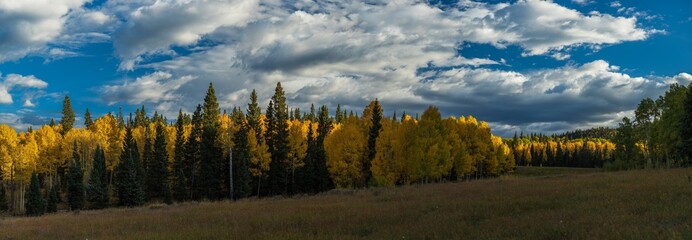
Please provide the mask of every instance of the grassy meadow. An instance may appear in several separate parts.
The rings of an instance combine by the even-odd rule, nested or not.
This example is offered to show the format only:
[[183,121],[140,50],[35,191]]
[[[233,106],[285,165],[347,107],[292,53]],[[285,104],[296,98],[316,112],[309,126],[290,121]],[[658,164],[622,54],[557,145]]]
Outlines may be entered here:
[[485,180],[362,190],[336,190],[316,196],[301,196],[290,198],[251,199],[236,202],[188,203],[169,206],[155,205],[139,208],[61,213],[32,218],[24,217],[3,217],[0,221],[0,239],[364,239],[637,239],[692,239],[692,169],[648,170],[617,172],[601,172],[593,169],[543,168],[519,167],[516,175]]

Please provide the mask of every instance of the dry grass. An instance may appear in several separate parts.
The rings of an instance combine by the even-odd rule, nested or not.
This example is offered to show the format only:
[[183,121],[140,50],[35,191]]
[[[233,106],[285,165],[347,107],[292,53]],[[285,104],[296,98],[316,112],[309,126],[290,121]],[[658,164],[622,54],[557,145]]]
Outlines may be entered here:
[[537,177],[516,177],[457,183],[437,184],[357,191],[338,191],[310,197],[281,198],[211,203],[189,203],[170,206],[145,207],[133,209],[112,209],[100,211],[83,211],[79,214],[63,213],[35,218],[5,218],[0,221],[0,239],[358,239],[363,238],[386,239],[692,239],[692,169],[650,170],[609,173],[566,173]]

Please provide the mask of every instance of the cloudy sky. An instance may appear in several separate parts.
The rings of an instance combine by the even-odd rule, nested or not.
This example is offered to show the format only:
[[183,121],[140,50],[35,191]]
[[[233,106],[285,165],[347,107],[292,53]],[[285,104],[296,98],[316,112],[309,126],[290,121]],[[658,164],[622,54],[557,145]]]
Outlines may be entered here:
[[257,89],[265,107],[277,81],[281,82],[286,90],[290,106],[305,109],[312,103],[361,110],[371,99],[379,98],[387,114],[421,112],[430,104],[439,106],[446,116],[472,115],[489,123],[496,134],[508,136],[517,131],[550,133],[599,126],[613,126],[621,118],[630,114],[641,98],[661,95],[671,83],[689,84],[692,80],[692,2],[688,0],[636,1],[557,0],[553,1],[526,0],[477,2],[466,0],[455,1],[371,0],[360,1],[258,0],[0,0],[0,121],[19,129],[43,124],[60,115],[62,97],[68,94],[79,117],[88,106],[93,114],[100,115],[123,108],[127,113],[144,104],[151,113],[155,110],[174,119],[179,108],[189,112],[201,101],[208,83],[214,82],[222,109],[246,105],[250,90]]

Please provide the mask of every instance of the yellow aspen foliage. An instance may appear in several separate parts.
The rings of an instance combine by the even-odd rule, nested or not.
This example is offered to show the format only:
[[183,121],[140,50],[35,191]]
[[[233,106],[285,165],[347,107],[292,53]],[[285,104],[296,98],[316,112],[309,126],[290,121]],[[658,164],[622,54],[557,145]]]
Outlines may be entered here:
[[101,146],[104,150],[106,159],[106,166],[109,171],[113,171],[119,162],[119,158],[122,151],[124,135],[125,135],[125,130],[118,127],[117,121],[110,113],[104,116],[96,119],[93,125],[92,130],[97,137]]
[[19,140],[16,132],[13,128],[3,123],[0,127],[0,163],[2,166],[3,175],[8,180],[11,176],[12,167],[16,154],[16,150]]
[[258,142],[254,129],[250,129],[248,133],[248,148],[250,155],[250,161],[251,165],[249,169],[252,175],[261,179],[270,169],[271,157],[268,147],[264,142]]
[[62,137],[58,131],[54,128],[48,125],[45,125],[34,131],[39,151],[39,155],[37,165],[37,172],[42,173],[52,173],[55,168],[60,160],[60,149]]
[[336,187],[341,188],[363,187],[365,183],[364,174],[362,170],[363,163],[365,160],[365,154],[367,146],[367,138],[364,132],[359,125],[359,121],[354,118],[349,120],[339,128],[326,137],[324,144],[327,157],[327,164],[328,170]]
[[395,160],[403,164],[403,168],[401,181],[406,185],[419,180],[422,178],[422,172],[419,170],[423,167],[420,161],[423,155],[423,151],[418,146],[418,138],[417,121],[409,116],[405,116],[404,119],[398,128],[397,135],[398,143],[395,147]]
[[14,175],[16,180],[26,181],[28,182],[31,176],[31,172],[36,171],[36,164],[38,157],[38,146],[34,137],[34,133],[21,132],[18,137],[19,143],[15,150],[15,154],[14,160],[12,164],[12,168],[15,172]]
[[73,157],[73,151],[75,141],[78,147],[77,152],[79,155],[82,166],[86,169],[90,169],[93,159],[94,153],[100,141],[98,136],[93,132],[87,129],[81,128],[73,128],[65,135],[60,148],[60,160],[58,163],[59,166],[67,166]]
[[383,121],[382,129],[376,143],[376,154],[371,166],[371,172],[376,184],[380,186],[394,186],[399,179],[402,173],[403,166],[401,162],[398,162],[395,156],[396,152],[395,146],[399,145],[397,135],[398,123],[393,123],[390,121]]
[[289,165],[292,171],[294,171],[304,166],[304,160],[307,150],[307,135],[308,129],[311,125],[309,121],[302,122],[298,120],[293,120],[289,122],[289,134],[288,138],[289,146]]

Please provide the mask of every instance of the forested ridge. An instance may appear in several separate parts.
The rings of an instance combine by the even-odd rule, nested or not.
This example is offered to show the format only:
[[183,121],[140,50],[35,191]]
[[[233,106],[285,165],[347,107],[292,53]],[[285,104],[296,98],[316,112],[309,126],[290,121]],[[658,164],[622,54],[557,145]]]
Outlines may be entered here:
[[110,113],[93,119],[87,108],[84,117],[84,128],[74,128],[75,116],[69,97],[64,98],[62,120],[37,128],[18,133],[8,125],[0,125],[0,211],[9,211],[14,214],[38,215],[63,209],[72,210],[105,208],[112,206],[137,206],[152,202],[175,202],[318,193],[336,188],[361,188],[373,186],[390,186],[494,177],[513,172],[515,166],[603,167],[613,169],[683,166],[689,165],[692,142],[692,94],[688,87],[675,85],[656,101],[644,99],[635,112],[635,122],[625,118],[618,129],[598,128],[550,136],[539,134],[522,135],[504,139],[492,135],[488,124],[469,116],[443,118],[435,106],[428,107],[420,116],[395,113],[386,117],[378,99],[373,100],[360,112],[347,111],[338,106],[332,115],[327,106],[313,107],[306,111],[289,107],[280,82],[266,109],[259,106],[257,93],[253,90],[247,105],[222,112],[217,102],[214,87],[210,84],[203,102],[190,114],[180,111],[175,121],[168,121],[161,113],[147,114],[145,107],[137,109],[134,114]]

